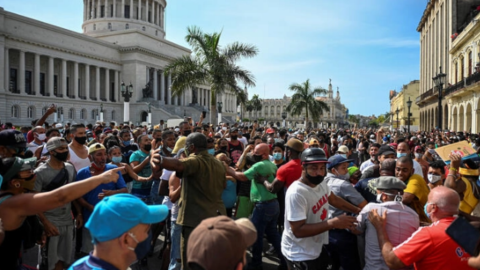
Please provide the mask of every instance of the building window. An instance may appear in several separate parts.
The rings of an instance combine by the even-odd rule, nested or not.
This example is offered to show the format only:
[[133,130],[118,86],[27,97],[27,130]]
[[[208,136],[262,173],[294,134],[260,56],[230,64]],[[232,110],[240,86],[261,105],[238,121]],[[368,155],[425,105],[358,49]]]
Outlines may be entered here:
[[63,107],[57,107],[57,114],[62,117],[63,117],[64,114]]
[[59,97],[58,88],[58,76],[56,75],[54,75],[54,96],[55,96]]
[[468,67],[468,76],[472,75],[472,51],[469,52]]
[[74,108],[70,108],[69,111],[68,118],[70,119],[74,119],[75,113],[75,112]]
[[27,118],[32,119],[35,117],[34,111],[35,113],[35,108],[33,106],[29,106],[27,110]]
[[40,94],[44,96],[46,95],[45,88],[46,88],[45,73],[40,73]]
[[130,18],[130,5],[125,5],[124,8],[124,17],[126,18]]
[[139,17],[139,10],[137,6],[136,11],[136,17],[139,21],[140,20],[142,19]]
[[93,29],[95,32],[96,28],[96,24],[93,24]]
[[9,87],[10,92],[14,93],[18,93],[17,84],[17,69],[11,68],[10,71],[10,82]]
[[456,62],[455,65],[455,83],[459,82],[458,81],[458,62]]
[[155,35],[158,36],[158,30],[156,30]]
[[100,9],[100,16],[101,18],[105,17],[105,7],[103,4]]
[[80,112],[80,119],[83,120],[85,119],[86,111],[86,109],[82,109]]
[[151,22],[151,13],[149,10],[148,16],[148,20],[146,21]]
[[125,26],[125,29],[129,29],[129,25],[128,22]]
[[114,121],[115,119],[115,110],[112,110],[111,115],[111,121]]
[[460,70],[460,80],[463,80],[464,78],[464,67],[465,69],[464,64],[464,59],[463,57],[459,60],[461,61]]
[[32,72],[30,71],[25,71],[25,92],[29,95],[36,94],[32,92],[32,86],[31,82],[32,76]]
[[48,109],[48,107],[46,106],[42,108],[42,115],[45,115]]
[[146,27],[144,25],[142,28],[143,31],[146,31]]
[[18,118],[20,114],[20,109],[18,105],[14,105],[13,107],[12,105],[11,112],[11,117],[14,118]]
[[108,29],[111,30],[112,28],[112,27],[111,23],[108,23]]
[[66,89],[67,95],[68,97],[72,97],[74,95],[71,95],[70,90],[70,81],[68,76],[66,79]]
[[113,5],[110,5],[110,11],[111,17],[116,17],[116,14],[112,14],[114,13],[113,9],[114,11]]

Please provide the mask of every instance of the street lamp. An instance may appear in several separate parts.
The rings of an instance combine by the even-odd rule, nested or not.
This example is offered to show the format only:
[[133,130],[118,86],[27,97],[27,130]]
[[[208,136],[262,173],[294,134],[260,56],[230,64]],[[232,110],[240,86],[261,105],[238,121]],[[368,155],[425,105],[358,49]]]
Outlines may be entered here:
[[397,106],[397,110],[394,112],[396,112],[397,120],[397,131],[399,128],[399,110]]
[[285,120],[287,117],[287,112],[285,111],[283,111],[281,115],[281,116],[283,119],[283,127],[286,127],[286,122],[285,121],[287,120]]
[[432,78],[435,84],[435,85],[438,89],[438,129],[441,130],[442,128],[442,94],[443,86],[445,82],[446,74],[444,73],[442,73],[442,69],[440,65],[439,72],[436,76]]
[[223,102],[219,101],[221,102],[217,102],[218,114],[218,123],[219,125],[222,120],[222,112]]
[[410,110],[412,105],[412,101],[410,100],[410,96],[408,100],[406,103],[407,103],[408,111],[408,127],[407,132],[408,130],[408,135],[410,135],[410,119],[411,115]]
[[124,99],[124,123],[129,123],[129,118],[130,114],[129,109],[129,103],[131,96],[132,98],[133,90],[133,86],[131,82],[130,85],[127,86],[123,81],[121,84],[121,92],[122,96]]

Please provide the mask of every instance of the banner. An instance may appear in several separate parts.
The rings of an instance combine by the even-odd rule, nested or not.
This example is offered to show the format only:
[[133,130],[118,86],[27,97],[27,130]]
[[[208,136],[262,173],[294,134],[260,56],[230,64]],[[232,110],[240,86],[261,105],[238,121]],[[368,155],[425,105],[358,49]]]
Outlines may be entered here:
[[435,149],[436,152],[440,157],[447,165],[450,164],[450,160],[449,155],[452,153],[458,154],[462,156],[462,160],[465,160],[474,157],[479,156],[476,154],[476,150],[471,147],[467,141],[462,141],[457,143],[451,144],[441,147]]

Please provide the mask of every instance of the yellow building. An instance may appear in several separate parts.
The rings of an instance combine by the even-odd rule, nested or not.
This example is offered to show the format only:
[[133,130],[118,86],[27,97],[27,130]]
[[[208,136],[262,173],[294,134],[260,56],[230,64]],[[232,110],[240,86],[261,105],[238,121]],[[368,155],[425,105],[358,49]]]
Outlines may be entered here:
[[[396,91],[390,91],[390,123],[392,128],[407,128],[409,124],[408,121],[408,108],[407,103],[410,99],[412,106],[411,104],[410,111],[411,114],[410,119],[410,130],[419,130],[419,106],[415,103],[415,99],[418,95],[420,84],[420,80],[413,80],[408,84],[403,86],[401,91],[397,93]],[[398,111],[398,121],[397,118],[397,109]]]

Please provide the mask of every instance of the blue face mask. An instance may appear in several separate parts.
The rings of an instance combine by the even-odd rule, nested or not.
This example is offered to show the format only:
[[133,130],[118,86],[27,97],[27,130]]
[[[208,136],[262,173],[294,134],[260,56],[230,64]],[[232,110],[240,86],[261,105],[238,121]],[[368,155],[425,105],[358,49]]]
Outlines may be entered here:
[[214,155],[215,153],[215,149],[213,148],[211,149],[209,149],[207,150],[210,155]]
[[122,160],[122,156],[118,156],[116,157],[112,157],[112,162],[118,164],[119,162],[120,164]]
[[123,144],[126,146],[130,146],[131,142],[129,139],[128,141],[124,141]]
[[281,160],[283,158],[282,153],[273,153],[273,158],[276,160]]
[[430,204],[426,203],[424,207],[424,211],[427,217],[430,219],[430,215],[427,211],[427,206]]
[[403,157],[407,155],[406,153],[397,153],[397,158],[399,158]]

